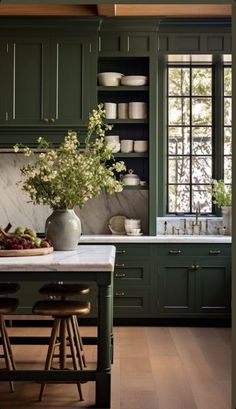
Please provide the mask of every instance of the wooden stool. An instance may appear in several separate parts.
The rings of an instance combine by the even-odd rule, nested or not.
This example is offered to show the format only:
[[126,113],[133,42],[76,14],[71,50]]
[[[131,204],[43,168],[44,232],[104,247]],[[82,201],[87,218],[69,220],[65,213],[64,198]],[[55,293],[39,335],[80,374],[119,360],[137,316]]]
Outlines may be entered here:
[[5,283],[0,283],[0,295],[4,295],[13,294],[17,292],[20,288],[20,285],[17,283],[3,282]]
[[[90,303],[86,302],[67,300],[51,300],[47,301],[37,301],[33,308],[33,313],[40,315],[51,315],[54,319],[45,365],[45,370],[50,370],[52,367],[52,363],[54,355],[54,349],[59,341],[59,369],[66,369],[66,340],[68,339],[72,357],[73,367],[75,370],[84,369],[78,365],[76,357],[76,352],[78,356],[80,352],[80,347],[77,334],[77,329],[74,325],[73,315],[81,316],[89,314],[90,310]],[[46,384],[47,383],[42,383],[39,396],[41,402]],[[80,400],[83,400],[83,397],[80,383],[77,384]]]
[[[64,300],[68,297],[71,297],[77,295],[85,295],[89,293],[90,289],[87,284],[67,283],[63,283],[57,282],[59,283],[48,283],[44,285],[40,288],[39,293],[51,297],[62,300]],[[73,321],[73,326],[77,329],[76,331],[79,343],[80,348],[79,349],[80,351],[78,355],[79,364],[81,369],[86,366],[85,352],[84,349],[79,327],[78,322],[76,315],[73,315],[72,319]]]
[[[6,367],[7,370],[15,370],[16,366],[14,361],[13,354],[11,347],[10,341],[8,336],[6,327],[3,315],[9,314],[13,313],[16,309],[19,303],[18,299],[12,298],[1,298],[0,296],[0,332],[2,340],[3,350],[3,355],[0,356],[4,358],[5,359]],[[13,381],[9,381],[10,387],[11,392],[14,392],[14,386]],[[2,294],[1,291],[0,289],[0,293]]]

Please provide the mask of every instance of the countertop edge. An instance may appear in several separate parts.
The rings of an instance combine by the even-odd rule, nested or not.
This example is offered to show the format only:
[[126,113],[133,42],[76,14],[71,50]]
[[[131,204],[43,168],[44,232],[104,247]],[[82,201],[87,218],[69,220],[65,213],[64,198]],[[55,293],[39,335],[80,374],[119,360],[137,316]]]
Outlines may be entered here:
[[172,236],[168,235],[144,236],[132,236],[106,235],[82,235],[79,244],[95,244],[130,243],[138,243],[142,244],[149,243],[185,243],[190,244],[195,243],[204,244],[212,244],[216,243],[223,244],[232,244],[232,237],[230,236],[212,235],[204,236],[203,235],[199,236]]

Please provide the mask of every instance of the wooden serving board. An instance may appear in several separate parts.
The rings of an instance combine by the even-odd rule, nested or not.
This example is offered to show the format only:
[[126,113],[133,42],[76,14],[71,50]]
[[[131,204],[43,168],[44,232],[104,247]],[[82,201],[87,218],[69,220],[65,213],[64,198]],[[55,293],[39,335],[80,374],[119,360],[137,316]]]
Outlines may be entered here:
[[53,247],[46,247],[44,248],[25,249],[19,250],[0,250],[0,257],[17,257],[28,256],[45,255],[49,254],[53,252]]

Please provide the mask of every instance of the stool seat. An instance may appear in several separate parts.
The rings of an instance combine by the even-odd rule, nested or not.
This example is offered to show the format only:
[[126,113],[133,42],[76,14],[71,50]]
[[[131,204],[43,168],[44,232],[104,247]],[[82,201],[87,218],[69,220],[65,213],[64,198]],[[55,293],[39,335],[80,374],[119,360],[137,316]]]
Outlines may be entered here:
[[0,296],[0,315],[10,314],[11,313],[15,311],[19,303],[19,300],[14,298],[1,298]]
[[54,296],[66,297],[70,296],[79,295],[85,295],[89,293],[90,292],[90,288],[85,284],[59,283],[49,283],[42,286],[39,291],[40,294],[44,294]]
[[90,310],[90,302],[86,302],[69,300],[48,300],[40,301],[36,302],[33,308],[33,313],[41,315],[49,315],[57,317],[65,317],[75,315],[85,315],[89,314]]
[[12,294],[16,292],[20,289],[20,285],[17,283],[11,283],[3,282],[5,283],[0,283],[0,295]]

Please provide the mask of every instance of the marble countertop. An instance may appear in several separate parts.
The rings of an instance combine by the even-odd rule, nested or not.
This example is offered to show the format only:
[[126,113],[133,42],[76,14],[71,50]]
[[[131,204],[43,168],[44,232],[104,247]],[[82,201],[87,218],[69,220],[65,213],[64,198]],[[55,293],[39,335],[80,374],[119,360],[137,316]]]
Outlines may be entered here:
[[109,272],[114,270],[115,253],[115,247],[111,245],[105,246],[96,245],[80,246],[74,251],[55,251],[51,254],[40,256],[16,257],[0,257],[0,271],[24,271],[28,270],[33,271],[40,271],[44,272],[49,271],[84,271],[88,272],[109,271]]
[[107,235],[82,235],[80,241],[81,243],[85,243],[87,244],[92,243],[96,243],[100,244],[105,243],[191,243],[218,243],[227,244],[232,242],[232,236],[214,235],[169,235],[144,236],[146,235],[139,236]]

